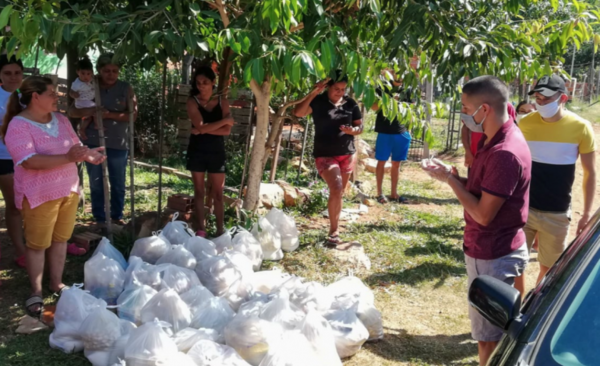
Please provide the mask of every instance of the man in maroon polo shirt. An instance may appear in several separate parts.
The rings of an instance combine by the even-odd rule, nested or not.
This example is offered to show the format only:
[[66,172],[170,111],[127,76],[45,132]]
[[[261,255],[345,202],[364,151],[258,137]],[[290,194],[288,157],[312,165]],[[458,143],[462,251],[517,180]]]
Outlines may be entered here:
[[[521,132],[507,113],[508,89],[500,79],[492,76],[481,76],[470,81],[463,86],[461,120],[471,131],[484,133],[473,161],[468,179],[460,177],[455,169],[436,161],[424,165],[424,169],[433,177],[450,185],[464,209],[465,220],[464,247],[469,286],[478,275],[489,275],[514,286],[515,278],[521,275],[528,261],[528,254],[525,235],[523,229],[528,217],[529,191],[531,172],[531,155],[527,144]],[[473,338],[478,341],[480,365],[485,365],[502,335],[502,330],[496,327],[483,318],[474,308],[468,308]]]

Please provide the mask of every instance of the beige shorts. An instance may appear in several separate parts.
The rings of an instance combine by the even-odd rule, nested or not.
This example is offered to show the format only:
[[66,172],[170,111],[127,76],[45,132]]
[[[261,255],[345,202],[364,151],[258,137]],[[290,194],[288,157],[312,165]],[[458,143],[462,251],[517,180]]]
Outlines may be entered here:
[[542,265],[549,268],[552,267],[567,247],[567,240],[569,232],[570,222],[570,212],[562,213],[545,212],[536,210],[530,208],[527,224],[524,228],[528,249],[531,250],[536,234],[538,235],[538,262]]

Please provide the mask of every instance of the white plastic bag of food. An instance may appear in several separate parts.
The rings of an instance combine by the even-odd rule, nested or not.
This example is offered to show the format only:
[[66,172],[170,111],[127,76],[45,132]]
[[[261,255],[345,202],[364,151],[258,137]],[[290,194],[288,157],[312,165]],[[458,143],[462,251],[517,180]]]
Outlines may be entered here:
[[281,238],[281,249],[286,252],[291,252],[297,249],[299,245],[299,235],[295,221],[291,216],[287,215],[281,210],[273,207],[270,212],[265,216],[280,234]]
[[184,353],[180,352],[179,352],[167,360],[163,361],[158,361],[155,366],[196,366],[196,364],[191,357]]
[[258,366],[292,366],[321,365],[315,353],[305,336],[298,331],[287,331],[283,336],[283,340],[277,344],[269,348],[269,351]]
[[221,297],[227,300],[230,305],[234,311],[237,311],[242,303],[246,302],[252,292],[252,288],[250,284],[242,279],[236,282],[232,285],[229,288]]
[[218,341],[219,336],[217,331],[213,329],[208,329],[204,328],[198,329],[190,328],[186,328],[181,330],[174,335],[173,339],[177,346],[179,351],[187,353],[198,341],[203,340],[209,340],[214,342]]
[[84,355],[88,360],[92,366],[109,366],[109,361],[111,354],[111,350],[92,350],[84,349]]
[[283,253],[281,249],[281,237],[279,233],[271,223],[263,216],[253,227],[251,232],[260,243],[263,251],[263,256],[265,260],[281,260],[283,257]]
[[101,253],[110,258],[116,261],[121,267],[124,271],[128,268],[128,264],[124,257],[122,253],[114,247],[106,237],[103,237],[97,247],[92,256],[93,257]]
[[158,270],[161,275],[161,289],[173,289],[179,294],[186,292],[193,288],[202,285],[196,273],[192,270],[171,264],[166,264],[164,265],[159,265]]
[[216,296],[220,296],[224,295],[228,292],[229,288],[241,279],[241,274],[230,260],[221,256],[215,256],[207,259],[199,263],[196,268],[196,272],[202,284]]
[[207,289],[203,286],[195,286],[186,292],[180,295],[181,299],[189,306],[191,313],[193,319],[204,302],[214,297],[214,295]]
[[184,244],[184,247],[196,258],[197,262],[202,261],[206,259],[217,255],[216,245],[211,241],[199,236],[193,236],[188,238]]
[[110,351],[110,355],[108,359],[108,365],[120,364],[120,362],[124,362],[125,358],[125,351],[127,344],[129,340],[130,334],[126,334],[121,336],[113,345]]
[[357,315],[358,317],[369,332],[369,341],[383,339],[384,335],[381,312],[377,310],[374,306],[370,306],[366,307],[359,307],[357,311]]
[[272,289],[271,294],[277,294],[282,290],[286,290],[289,295],[291,299],[291,294],[300,291],[304,288],[303,278],[299,277],[295,275],[291,275],[279,285]]
[[162,328],[168,328],[169,324],[162,322],[157,319],[144,324],[132,332],[127,343],[125,350],[125,360],[127,366],[143,366],[154,365],[158,362],[163,362],[175,356],[178,352],[176,344]]
[[223,334],[223,330],[235,315],[229,304],[225,299],[218,297],[213,297],[205,302],[200,308],[198,312],[192,320],[191,327],[197,329],[204,328],[217,330],[218,335],[217,342],[221,343],[224,342]]
[[325,319],[329,322],[334,334],[337,352],[341,359],[352,356],[358,352],[369,337],[369,332],[355,314],[357,305],[356,305],[349,309],[341,309],[333,310],[324,314]]
[[322,313],[328,311],[331,307],[333,301],[333,297],[323,285],[317,282],[309,282],[303,284],[290,295],[290,301],[306,313],[308,312],[309,308],[313,308]]
[[122,267],[113,258],[106,257],[102,252],[90,258],[84,265],[84,277],[85,289],[91,293],[95,297],[105,300],[110,305],[115,305],[118,297],[122,292],[124,287],[125,273]]
[[76,353],[83,351],[84,347],[83,346],[83,341],[69,337],[56,337],[54,332],[49,335],[49,344],[52,349],[55,349],[67,354]]
[[278,269],[272,269],[274,270],[256,272],[252,275],[249,281],[254,291],[259,292],[266,294],[270,294],[272,291],[290,278],[289,274],[285,273]]
[[149,300],[157,294],[157,291],[146,285],[142,285],[142,286],[131,288],[123,292],[119,297],[117,301],[117,308],[120,319],[124,319],[136,324],[141,324],[141,310]]
[[146,285],[158,291],[160,288],[162,280],[159,272],[157,266],[144,262],[140,257],[131,256],[129,259],[129,266],[125,274],[124,290],[141,286]]
[[253,264],[247,256],[240,252],[233,250],[226,250],[221,255],[230,260],[240,273],[243,279],[249,278],[254,274],[253,268]]
[[161,234],[164,235],[170,243],[174,245],[179,244],[184,244],[190,237],[195,236],[193,232],[184,221],[177,221],[179,214],[176,212],[173,216],[172,220],[165,226]]
[[196,259],[193,254],[186,249],[183,245],[172,245],[170,249],[161,257],[156,261],[156,265],[164,264],[169,263],[184,268],[191,269],[191,270],[195,269],[197,263]]
[[347,276],[327,286],[327,290],[334,298],[332,305],[332,309],[348,309],[357,304],[359,309],[369,307],[374,305],[374,294],[369,288],[365,286],[361,280],[353,276]]
[[258,366],[272,345],[276,344],[281,341],[283,334],[283,330],[279,324],[269,322],[254,316],[249,317],[238,314],[224,329],[225,342],[229,346],[235,349],[240,356],[249,363],[254,366]]
[[155,232],[152,236],[138,239],[134,243],[134,245],[130,253],[130,256],[135,256],[139,257],[144,261],[151,264],[155,264],[157,260],[161,257],[168,251],[170,247],[170,243],[165,240],[160,236],[161,232]]
[[216,248],[218,254],[220,254],[226,250],[228,249],[232,249],[232,234],[234,230],[235,232],[235,228],[230,228],[232,229],[227,230],[220,236],[211,240],[215,244]]
[[249,258],[253,265],[253,271],[259,271],[262,264],[263,258],[263,251],[260,243],[249,231],[243,230],[236,234],[232,241],[233,250],[237,251],[245,255]]
[[219,344],[208,340],[201,340],[194,345],[190,350],[188,354],[198,366],[249,366],[249,364],[245,361],[236,353],[234,349],[228,346]]
[[143,323],[151,322],[155,319],[166,322],[172,326],[173,332],[177,333],[180,330],[189,326],[191,321],[191,314],[188,306],[173,289],[163,289],[145,304],[141,311],[141,318]]
[[119,318],[112,312],[104,308],[94,308],[82,323],[79,331],[82,339],[85,351],[105,351],[111,348],[117,339],[121,337],[121,323]]
[[289,295],[285,289],[282,289],[271,301],[263,307],[260,314],[260,318],[281,325],[284,330],[293,330],[298,328],[305,316],[303,312],[290,303],[289,299]]
[[81,285],[74,285],[70,288],[63,291],[57,304],[54,319],[54,330],[51,335],[50,342],[51,346],[60,350],[66,353],[78,352],[83,350],[83,343],[81,338],[80,329],[82,323],[93,310],[97,308],[106,308],[107,304],[104,300],[98,299],[85,291],[81,290]]
[[247,317],[259,317],[260,314],[265,305],[271,301],[268,296],[259,292],[252,294],[250,300],[242,304],[239,308],[237,314]]
[[305,336],[318,358],[320,366],[341,366],[342,363],[336,349],[335,338],[332,330],[327,320],[320,315],[315,309],[310,308],[305,318],[300,327],[301,333]]

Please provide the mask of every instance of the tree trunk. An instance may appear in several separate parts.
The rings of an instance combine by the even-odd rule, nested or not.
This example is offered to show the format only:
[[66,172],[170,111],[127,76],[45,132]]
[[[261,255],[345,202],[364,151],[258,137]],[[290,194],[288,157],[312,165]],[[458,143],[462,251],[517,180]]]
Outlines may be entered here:
[[258,207],[260,189],[263,173],[263,159],[265,155],[265,145],[269,124],[269,105],[271,96],[270,93],[270,80],[268,76],[261,86],[253,79],[250,84],[256,100],[257,110],[257,121],[253,145],[249,167],[249,172],[247,190],[244,201],[243,208],[249,211],[255,211]]

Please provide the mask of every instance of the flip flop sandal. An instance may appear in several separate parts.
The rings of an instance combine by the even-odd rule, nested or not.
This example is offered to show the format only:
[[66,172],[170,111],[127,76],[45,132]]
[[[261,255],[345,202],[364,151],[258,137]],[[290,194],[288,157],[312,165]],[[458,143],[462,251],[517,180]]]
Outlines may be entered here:
[[23,255],[15,259],[15,263],[18,264],[16,265],[22,268],[26,268],[26,260],[25,255]]
[[[32,317],[38,319],[40,319],[41,315],[43,311],[43,298],[38,295],[34,295],[30,297],[25,301],[25,309],[27,314]],[[31,311],[30,308],[35,305],[40,305],[40,307],[38,311]]]
[[329,236],[326,241],[325,245],[330,248],[337,248],[338,245],[342,243],[341,239],[340,239],[339,235],[332,235],[334,236]]
[[381,204],[385,204],[389,202],[388,201],[387,198],[383,195],[381,195],[376,198],[377,202]]
[[67,246],[67,253],[74,256],[82,256],[86,254],[88,252],[83,248],[81,248],[76,245],[77,244],[72,243]]
[[202,230],[198,230],[196,233],[196,237],[197,236],[205,238],[207,237],[207,235],[206,231]]
[[396,198],[390,198],[390,201],[402,204],[404,204],[408,203],[408,199],[402,196],[400,196]]

